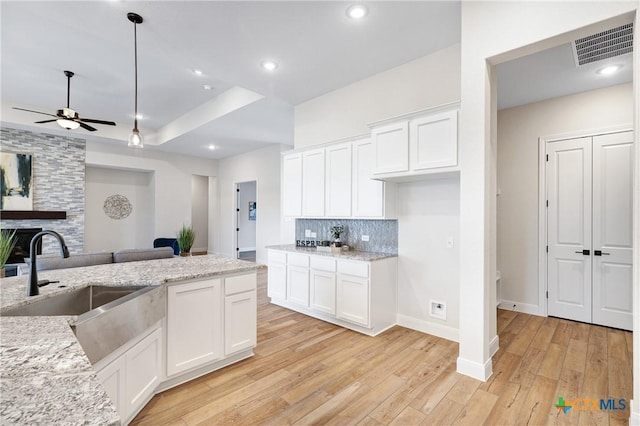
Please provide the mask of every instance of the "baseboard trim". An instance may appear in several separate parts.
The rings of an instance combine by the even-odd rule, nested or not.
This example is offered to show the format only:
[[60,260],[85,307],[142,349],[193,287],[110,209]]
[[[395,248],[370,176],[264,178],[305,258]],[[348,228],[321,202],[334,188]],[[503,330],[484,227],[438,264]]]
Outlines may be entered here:
[[634,400],[630,400],[630,412],[631,412],[629,420],[629,425],[632,426],[640,426],[640,407],[636,407],[636,404],[634,404]]
[[437,323],[415,318],[400,314],[396,314],[396,320],[397,324],[404,327],[453,341],[459,342],[459,329]]
[[502,300],[498,306],[499,309],[510,310],[523,313],[539,316],[546,316],[541,313],[538,305],[529,304],[518,302],[506,300]]
[[491,357],[493,357],[498,350],[499,348],[499,337],[497,334],[491,341],[489,347],[489,352]]
[[457,372],[468,376],[481,381],[486,382],[492,374],[492,362],[491,357],[483,364],[457,357]]

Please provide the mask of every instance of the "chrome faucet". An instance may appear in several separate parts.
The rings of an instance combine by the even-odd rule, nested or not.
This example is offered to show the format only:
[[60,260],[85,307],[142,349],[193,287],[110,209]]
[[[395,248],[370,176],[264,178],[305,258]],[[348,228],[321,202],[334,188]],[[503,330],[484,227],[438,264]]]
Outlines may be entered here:
[[46,235],[50,235],[56,238],[60,244],[60,253],[62,258],[69,258],[69,252],[63,237],[57,232],[50,230],[43,230],[35,235],[30,242],[30,264],[29,277],[27,285],[27,296],[32,296],[39,295],[39,284],[44,285],[49,284],[49,281],[38,282],[36,263],[37,251],[36,247],[39,241]]

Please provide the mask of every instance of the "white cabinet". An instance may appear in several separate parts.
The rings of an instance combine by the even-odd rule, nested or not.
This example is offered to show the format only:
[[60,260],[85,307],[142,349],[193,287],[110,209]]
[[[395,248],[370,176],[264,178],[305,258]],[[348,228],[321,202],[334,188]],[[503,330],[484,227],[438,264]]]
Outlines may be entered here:
[[337,283],[338,297],[337,316],[342,319],[348,321],[367,327],[369,326],[369,282],[368,278],[364,278],[346,275],[338,275]]
[[394,218],[396,214],[396,184],[371,179],[374,164],[375,154],[373,142],[368,138],[360,140],[354,141],[352,148],[353,155],[352,180],[352,213],[355,218]]
[[412,170],[422,170],[434,168],[453,166],[457,165],[457,111],[448,111],[443,113],[431,115],[424,117],[415,119],[410,122],[410,132],[409,136],[410,148],[410,165]]
[[256,344],[257,340],[256,330],[257,314],[256,281],[256,273],[229,277],[225,278],[225,292],[224,325],[225,347],[225,355],[229,355],[245,349],[253,348]]
[[221,279],[209,279],[190,283],[168,286],[167,336],[167,375],[170,376],[218,359],[222,357],[222,326]]
[[268,288],[267,290],[269,298],[285,300],[286,298],[286,278],[287,274],[286,265],[286,253],[274,250],[268,250],[268,280],[267,284]]
[[375,166],[372,172],[372,176],[377,179],[400,182],[423,179],[431,175],[439,175],[458,172],[457,110],[448,104],[447,109],[441,108],[431,112],[422,112],[421,115],[411,114],[391,123],[385,122],[372,128],[372,136],[375,152]]
[[372,138],[376,148],[373,174],[378,174],[400,172],[404,172],[409,170],[408,124],[407,120],[378,127],[372,129]]
[[302,216],[307,217],[323,217],[325,214],[325,149],[315,149],[302,152]]
[[344,143],[327,147],[325,151],[326,167],[326,184],[325,193],[326,197],[325,212],[325,216],[330,217],[351,217],[352,193],[352,143]]
[[302,215],[302,153],[292,153],[283,156],[282,165],[282,207],[283,215],[289,217],[298,217]]
[[331,315],[336,315],[336,263],[333,258],[320,256],[310,256],[310,305],[311,309]]
[[308,266],[300,266],[287,264],[287,301],[303,306],[308,307],[309,305],[309,271]]
[[122,420],[126,423],[138,413],[154,394],[162,376],[162,329],[158,327],[127,348],[111,362],[97,371],[97,376],[114,404]]

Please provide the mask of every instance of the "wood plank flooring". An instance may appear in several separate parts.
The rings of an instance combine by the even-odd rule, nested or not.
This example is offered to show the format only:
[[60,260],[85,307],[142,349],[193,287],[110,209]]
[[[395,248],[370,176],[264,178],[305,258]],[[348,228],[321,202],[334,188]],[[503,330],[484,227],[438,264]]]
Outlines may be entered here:
[[[628,425],[629,411],[628,402],[632,395],[632,374],[631,333],[553,318],[545,318],[502,310],[498,310],[498,328],[501,348],[493,359],[493,376],[484,383],[456,373],[457,343],[396,326],[375,339],[269,304],[266,294],[266,272],[259,273],[258,308],[258,343],[254,357],[157,395],[133,421],[134,425],[284,425],[288,424],[305,425],[436,425],[445,424],[468,425],[588,425]],[[577,398],[626,400],[627,409],[618,411],[580,410],[576,407],[565,414],[554,407],[561,395],[567,402]]]

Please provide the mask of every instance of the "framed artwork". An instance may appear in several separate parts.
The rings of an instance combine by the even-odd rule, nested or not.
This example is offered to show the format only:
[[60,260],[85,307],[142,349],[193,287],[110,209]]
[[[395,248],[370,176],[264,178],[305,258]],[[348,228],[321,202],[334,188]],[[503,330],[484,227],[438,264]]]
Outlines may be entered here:
[[256,221],[256,202],[254,201],[250,201],[249,204],[249,210],[248,219],[251,221]]
[[32,175],[32,155],[2,152],[0,160],[0,210],[33,210],[33,194],[32,190],[33,186]]

